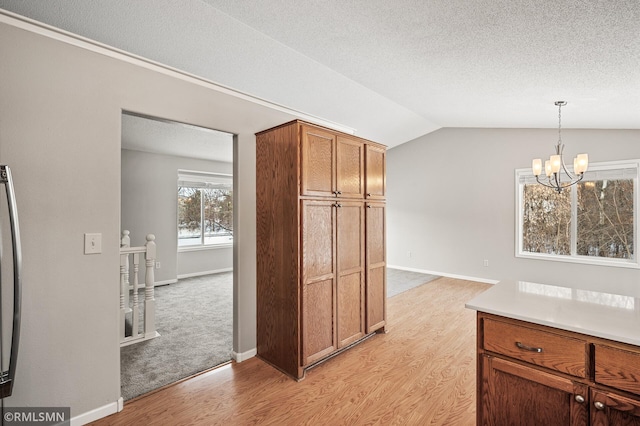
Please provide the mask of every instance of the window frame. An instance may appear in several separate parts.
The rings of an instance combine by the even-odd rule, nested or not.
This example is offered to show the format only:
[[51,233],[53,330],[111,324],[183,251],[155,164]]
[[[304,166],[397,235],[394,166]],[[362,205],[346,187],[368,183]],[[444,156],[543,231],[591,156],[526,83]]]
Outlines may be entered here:
[[[633,196],[634,204],[633,217],[634,221],[633,228],[634,235],[633,248],[633,259],[612,258],[580,255],[576,254],[577,240],[577,186],[573,185],[566,189],[571,191],[571,254],[565,255],[526,252],[522,250],[523,243],[524,205],[524,185],[528,183],[527,180],[535,182],[535,176],[530,168],[515,169],[515,198],[516,202],[515,223],[515,257],[520,258],[544,260],[613,267],[640,269],[639,257],[638,226],[640,206],[640,191],[638,187],[640,174],[640,159],[603,162],[590,164],[584,182],[596,180],[598,172],[633,169],[633,175],[623,178],[634,180],[634,191]],[[596,174],[593,179],[588,176]]]
[[200,191],[200,243],[196,244],[180,246],[179,242],[180,238],[178,237],[179,227],[179,207],[178,205],[179,195],[176,196],[176,225],[177,247],[178,252],[184,252],[228,248],[233,247],[233,234],[231,234],[229,242],[219,243],[211,243],[207,244],[204,242],[206,237],[204,227],[205,225],[203,208],[204,198],[203,189],[207,189],[207,183],[222,184],[219,182],[224,181],[224,185],[230,184],[229,189],[233,195],[233,176],[230,174],[182,170],[178,170],[177,189],[184,187],[193,188]]

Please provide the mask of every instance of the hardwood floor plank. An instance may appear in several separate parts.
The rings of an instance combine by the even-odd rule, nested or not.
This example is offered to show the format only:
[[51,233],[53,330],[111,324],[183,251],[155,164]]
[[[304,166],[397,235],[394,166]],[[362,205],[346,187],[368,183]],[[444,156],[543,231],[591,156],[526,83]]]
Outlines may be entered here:
[[308,371],[303,381],[296,382],[257,358],[228,365],[126,403],[123,411],[93,423],[97,425],[289,425],[471,425],[475,424],[475,311],[465,310],[464,303],[491,286],[487,284],[448,278],[440,278],[388,299],[388,333],[375,336]]

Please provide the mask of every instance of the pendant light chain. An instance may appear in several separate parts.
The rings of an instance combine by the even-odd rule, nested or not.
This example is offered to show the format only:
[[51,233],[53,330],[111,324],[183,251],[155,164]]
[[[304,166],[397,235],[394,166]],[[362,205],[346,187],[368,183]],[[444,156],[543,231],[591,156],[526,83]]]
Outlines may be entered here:
[[561,111],[562,103],[560,102],[558,102],[558,130],[559,136],[558,143],[559,145],[562,143],[561,134]]

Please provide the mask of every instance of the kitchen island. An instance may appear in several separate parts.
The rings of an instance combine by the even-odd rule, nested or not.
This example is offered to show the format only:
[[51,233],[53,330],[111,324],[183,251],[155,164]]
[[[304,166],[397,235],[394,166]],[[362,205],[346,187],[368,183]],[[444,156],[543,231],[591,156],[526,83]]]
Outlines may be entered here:
[[477,310],[477,425],[517,424],[522,425],[640,425],[640,300],[636,294],[617,294],[520,281],[500,283],[466,303],[466,308]]

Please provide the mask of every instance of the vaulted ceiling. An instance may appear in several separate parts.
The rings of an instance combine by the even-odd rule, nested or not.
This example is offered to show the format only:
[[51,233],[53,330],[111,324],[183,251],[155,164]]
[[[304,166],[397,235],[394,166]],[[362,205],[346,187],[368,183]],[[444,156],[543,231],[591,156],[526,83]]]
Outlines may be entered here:
[[393,146],[443,127],[557,127],[556,99],[569,102],[563,109],[563,127],[640,129],[640,2],[636,0],[301,0],[0,0],[1,8],[168,65],[248,94],[356,129],[358,135]]

